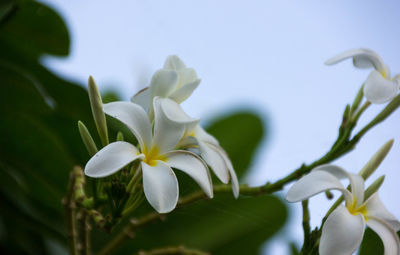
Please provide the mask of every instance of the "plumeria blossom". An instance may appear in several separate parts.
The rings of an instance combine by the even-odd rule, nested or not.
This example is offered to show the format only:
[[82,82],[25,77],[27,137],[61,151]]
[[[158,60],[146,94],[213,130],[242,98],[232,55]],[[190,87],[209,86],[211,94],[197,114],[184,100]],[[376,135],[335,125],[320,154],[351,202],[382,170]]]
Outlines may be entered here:
[[[128,164],[139,159],[142,172],[144,194],[154,209],[160,213],[167,213],[174,209],[178,200],[179,191],[177,179],[171,167],[181,170],[193,178],[200,186],[209,198],[213,197],[213,191],[211,178],[207,166],[202,159],[195,154],[189,151],[179,150],[174,150],[184,134],[186,125],[193,125],[199,121],[198,119],[184,118],[188,116],[174,116],[181,112],[176,111],[177,103],[169,99],[155,98],[154,99],[154,132],[152,132],[152,125],[147,114],[141,106],[130,102],[116,102],[105,104],[103,107],[105,113],[117,119],[126,125],[138,140],[139,148],[127,142],[120,141],[112,143],[108,145],[98,152],[87,162],[85,169],[85,174],[91,177],[98,178],[108,176],[116,172]],[[179,118],[182,122],[172,122],[166,117],[167,115],[175,118]]]
[[394,98],[397,94],[400,87],[400,73],[392,78],[388,66],[384,63],[382,59],[378,54],[373,51],[369,49],[352,49],[344,52],[324,62],[328,65],[332,65],[342,61],[349,58],[353,58],[353,63],[355,67],[364,69],[367,68],[375,68],[369,75],[367,79],[364,84],[364,89],[363,87],[364,94],[368,101],[372,103],[379,104],[387,102]]
[[200,82],[194,69],[186,67],[182,60],[176,55],[167,56],[163,69],[158,70],[153,76],[149,87],[145,88],[132,97],[131,101],[142,106],[151,116],[152,114],[152,102],[154,97],[158,96],[164,98],[169,98],[180,104],[189,97],[198,86]]
[[[366,199],[364,197],[364,181],[362,177],[358,175],[350,173],[337,166],[331,165],[323,165],[316,168],[293,185],[288,192],[286,199],[290,202],[296,202],[308,199],[310,197],[322,192],[333,189],[338,190],[342,193],[345,200],[345,205],[339,205],[328,217],[323,227],[319,248],[320,255],[350,255],[358,248],[363,238],[364,229],[366,225],[376,232],[382,240],[384,245],[385,255],[398,255],[400,251],[400,246],[399,239],[396,232],[400,229],[400,222],[385,208],[376,192]],[[342,179],[349,179],[351,188],[350,191],[344,187],[340,181]]]
[[[231,179],[233,195],[237,198],[239,194],[239,184],[238,179],[231,162],[226,152],[219,144],[218,140],[214,137],[206,132],[197,122],[187,122],[184,134],[177,147],[180,147],[193,150],[209,165],[217,177],[226,185]],[[174,122],[181,123],[190,118],[179,105],[177,105],[175,114],[167,115],[167,118]]]
[[[149,102],[155,97],[169,98],[179,104],[189,97],[195,88],[199,85],[200,81],[197,77],[195,70],[187,67],[179,57],[172,55],[167,58],[163,68],[154,74],[151,81],[150,87],[144,89],[132,97],[131,101],[140,105],[151,115],[153,110],[149,106]],[[239,183],[231,162],[227,154],[216,139],[201,128],[199,124],[193,122],[186,124],[185,132],[181,140],[178,144],[178,147],[189,148],[198,153],[211,168],[219,179],[224,183],[228,183],[231,179],[233,192],[236,198],[239,194]],[[179,123],[185,122],[186,119],[191,119],[178,105],[175,109],[176,113],[166,116],[172,121]]]

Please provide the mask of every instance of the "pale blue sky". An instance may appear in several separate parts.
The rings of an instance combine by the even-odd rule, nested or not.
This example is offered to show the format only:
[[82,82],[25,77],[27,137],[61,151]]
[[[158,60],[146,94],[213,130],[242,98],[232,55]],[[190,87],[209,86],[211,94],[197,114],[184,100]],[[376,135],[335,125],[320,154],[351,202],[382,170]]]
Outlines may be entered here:
[[[400,2],[396,1],[228,1],[153,1],[45,0],[65,17],[72,37],[71,55],[65,59],[45,58],[44,62],[53,70],[85,85],[89,74],[93,75],[102,89],[117,89],[126,100],[139,89],[147,85],[153,72],[162,67],[165,57],[171,54],[178,54],[188,66],[195,68],[202,82],[191,98],[183,104],[187,112],[206,121],[212,116],[243,106],[253,108],[267,116],[271,130],[269,138],[260,151],[253,167],[255,172],[248,180],[253,184],[261,184],[268,180],[276,180],[304,162],[310,162],[326,152],[335,138],[344,106],[351,101],[369,72],[357,70],[348,61],[330,68],[323,64],[326,59],[349,48],[367,47],[377,51],[395,74],[400,72],[400,39],[398,25]],[[395,138],[395,145],[387,159],[371,179],[386,173],[387,177],[380,193],[382,199],[391,211],[400,219],[400,206],[398,202],[400,171],[400,113],[396,112],[389,120],[373,130],[360,142],[355,151],[335,162],[350,171],[358,171],[374,152],[389,139]],[[311,200],[313,224],[318,224],[329,206],[324,197],[320,196]],[[293,217],[290,236],[300,241],[302,237],[300,218]],[[363,125],[375,115],[383,106],[373,106],[361,120]],[[282,241],[278,237],[269,251],[278,254]],[[298,213],[300,205],[296,204],[292,206]]]

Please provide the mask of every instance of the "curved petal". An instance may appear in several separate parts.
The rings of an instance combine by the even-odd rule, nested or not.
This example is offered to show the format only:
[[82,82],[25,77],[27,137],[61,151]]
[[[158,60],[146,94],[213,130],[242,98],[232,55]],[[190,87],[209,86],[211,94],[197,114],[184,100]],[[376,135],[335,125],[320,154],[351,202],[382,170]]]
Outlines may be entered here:
[[217,139],[208,133],[199,125],[197,125],[194,130],[194,137],[203,142],[212,143],[210,144],[218,145],[219,147],[219,143]]
[[84,171],[86,175],[95,178],[105,177],[111,175],[119,170],[131,162],[137,159],[145,157],[144,155],[139,153],[136,147],[129,143],[120,141],[112,143],[106,146],[96,153],[87,163]]
[[379,104],[387,102],[394,98],[397,94],[399,87],[397,81],[392,81],[383,77],[382,74],[376,71],[372,71],[368,77],[364,85],[364,94],[368,101],[375,104]]
[[221,182],[225,183],[225,184],[229,182],[229,170],[222,155],[209,144],[205,142],[198,141],[199,151],[200,155],[206,163],[210,166],[212,170]]
[[352,215],[344,206],[340,206],[332,212],[328,217],[326,221],[323,226],[321,238],[319,247],[319,251],[320,255],[336,255],[340,254],[347,255],[353,254],[360,244],[362,240],[364,231],[365,223],[363,218],[360,214],[356,215]]
[[238,198],[239,194],[239,182],[236,174],[233,167],[232,163],[229,158],[226,152],[221,147],[210,144],[207,144],[211,147],[218,151],[223,158],[227,167],[228,167],[230,178],[231,178],[232,190],[235,198]]
[[200,119],[197,119],[193,118],[186,114],[178,103],[170,99],[166,98],[162,98],[158,99],[161,105],[161,107],[166,117],[171,121],[185,125],[185,132],[187,132],[194,129],[197,124],[198,126],[199,120]]
[[170,94],[169,98],[179,103],[181,103],[187,99],[193,92],[198,86],[200,84],[200,80],[198,79],[194,81],[186,84],[174,91]]
[[[342,168],[338,166],[334,165],[326,164],[315,168],[311,171],[324,171],[329,173],[335,176],[336,178],[341,179],[347,178],[350,182],[351,191],[353,195],[356,199],[356,206],[361,206],[364,201],[364,182],[363,178],[359,175],[353,174],[348,172]],[[347,201],[348,203],[352,203],[352,201]]]
[[176,55],[171,55],[169,56],[168,56],[164,64],[164,68],[166,69],[173,70],[180,70],[186,68],[186,67],[183,61]]
[[400,223],[393,214],[389,212],[381,201],[377,192],[376,192],[365,202],[365,206],[367,210],[367,217],[371,216],[377,218],[381,219],[387,222],[396,232],[400,230]]
[[179,88],[185,86],[187,85],[185,84],[191,83],[197,80],[198,80],[196,71],[192,68],[185,68],[178,71],[178,84],[177,88]]
[[151,205],[157,212],[162,213],[167,213],[173,210],[176,206],[178,199],[179,193],[179,189],[177,179],[174,173],[171,168],[162,161],[157,160],[156,166],[151,166],[143,162],[141,164],[143,175],[143,187],[146,198]]
[[[155,118],[154,131],[153,148],[157,148],[160,155],[165,153],[174,149],[183,136],[185,131],[185,123],[176,122],[171,120],[166,116],[165,111],[172,115],[174,111],[168,108],[164,111],[162,103],[165,99],[160,98],[156,97],[153,102],[154,108]],[[167,99],[171,101],[173,100]]]
[[[187,149],[191,148],[194,149],[198,147],[198,143],[196,138],[191,136],[184,136],[179,142],[177,146],[179,148],[183,148]],[[200,154],[198,153],[196,152],[196,154]]]
[[348,50],[333,57],[329,59],[324,63],[327,65],[332,65],[340,62],[349,58],[353,58],[353,63],[355,67],[360,68],[370,68],[374,67],[377,70],[381,72],[387,73],[387,75],[389,75],[387,72],[386,67],[382,59],[378,54],[373,51],[369,49],[365,49],[359,48],[361,49],[354,49]]
[[137,93],[131,98],[131,102],[132,102],[139,105],[148,113],[149,111],[151,100],[150,96],[150,92],[149,87],[145,87],[147,88],[144,88]]
[[398,255],[400,250],[399,242],[399,238],[396,232],[384,221],[380,219],[373,217],[368,217],[367,221],[367,225],[374,231],[378,234],[382,241],[384,246],[384,255]]
[[152,129],[150,121],[146,113],[143,108],[136,104],[129,102],[111,102],[113,103],[104,104],[103,107],[105,113],[117,119],[126,125],[130,129],[137,139],[142,149],[150,145],[152,140]]
[[163,154],[167,159],[165,163],[169,166],[180,170],[184,172],[194,179],[204,191],[208,197],[213,198],[213,189],[211,177],[207,166],[200,157],[193,153],[188,151],[178,150]]
[[150,85],[150,92],[151,98],[156,97],[154,96],[166,97],[175,89],[178,81],[178,75],[176,71],[172,70],[160,69],[153,75]]
[[342,185],[337,177],[325,171],[313,171],[303,177],[292,186],[289,190],[286,196],[287,201],[292,202],[296,202],[304,200],[319,193],[327,190],[334,189],[338,190],[342,192],[345,198],[347,203],[352,203],[352,196],[350,192],[346,189]]

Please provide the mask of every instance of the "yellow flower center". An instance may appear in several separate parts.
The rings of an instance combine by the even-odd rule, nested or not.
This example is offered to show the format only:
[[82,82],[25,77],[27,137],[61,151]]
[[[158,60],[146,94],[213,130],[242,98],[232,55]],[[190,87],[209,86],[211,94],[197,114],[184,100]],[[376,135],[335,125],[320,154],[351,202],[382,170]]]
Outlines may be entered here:
[[167,161],[167,158],[165,156],[161,155],[159,155],[159,151],[158,147],[154,146],[150,149],[150,151],[146,148],[143,149],[143,153],[145,156],[144,160],[142,161],[144,162],[151,166],[156,166],[157,164],[157,160],[166,161]]
[[357,201],[354,197],[353,203],[347,207],[350,213],[353,215],[361,214],[365,219],[367,215],[367,207],[366,209],[365,205],[360,205],[362,206],[357,207]]

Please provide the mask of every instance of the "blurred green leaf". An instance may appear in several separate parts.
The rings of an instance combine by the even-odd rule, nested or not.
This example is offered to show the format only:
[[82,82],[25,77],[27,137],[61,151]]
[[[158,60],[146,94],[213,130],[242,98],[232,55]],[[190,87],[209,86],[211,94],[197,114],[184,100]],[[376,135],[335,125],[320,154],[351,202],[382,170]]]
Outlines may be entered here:
[[[359,253],[359,255],[383,255],[384,251],[383,244],[380,238],[374,231],[369,228],[367,228],[365,232]],[[399,238],[400,236],[400,232],[398,232]]]
[[148,225],[145,229],[138,231],[136,237],[121,250],[118,254],[127,254],[135,250],[142,249],[146,250],[158,247],[180,245],[211,252],[213,254],[241,254],[259,254],[261,246],[264,242],[282,228],[287,218],[287,210],[284,204],[277,198],[273,196],[247,197],[241,197],[237,200],[230,194],[219,194],[211,200],[201,201],[188,207],[177,210],[168,215],[165,221],[163,221]]
[[31,57],[37,57],[45,53],[55,55],[66,56],[69,52],[69,35],[65,24],[61,17],[54,11],[45,5],[33,1],[25,0],[19,0],[7,5],[2,5],[4,12],[10,13],[11,12],[6,10],[14,7],[11,6],[17,6],[13,16],[1,24],[0,29],[0,41],[3,41],[10,45],[12,45]]
[[61,243],[66,243],[64,221],[61,200],[64,195],[69,172],[74,164],[82,164],[87,161],[88,156],[80,139],[76,124],[79,119],[87,122],[89,129],[94,130],[87,93],[82,87],[59,78],[50,72],[39,63],[39,57],[44,54],[67,55],[69,48],[69,36],[63,20],[54,11],[42,4],[36,2],[23,0],[19,1],[7,1],[8,5],[0,3],[0,112],[1,116],[0,123],[0,218],[3,222],[0,240],[0,254],[45,254],[49,252],[46,247],[48,240],[57,240]]
[[226,150],[233,164],[235,170],[239,178],[243,177],[247,172],[253,159],[254,155],[264,136],[265,130],[263,122],[256,113],[249,111],[244,111],[242,112],[235,112],[228,116],[212,121],[207,130],[211,134],[217,138],[221,146]]

